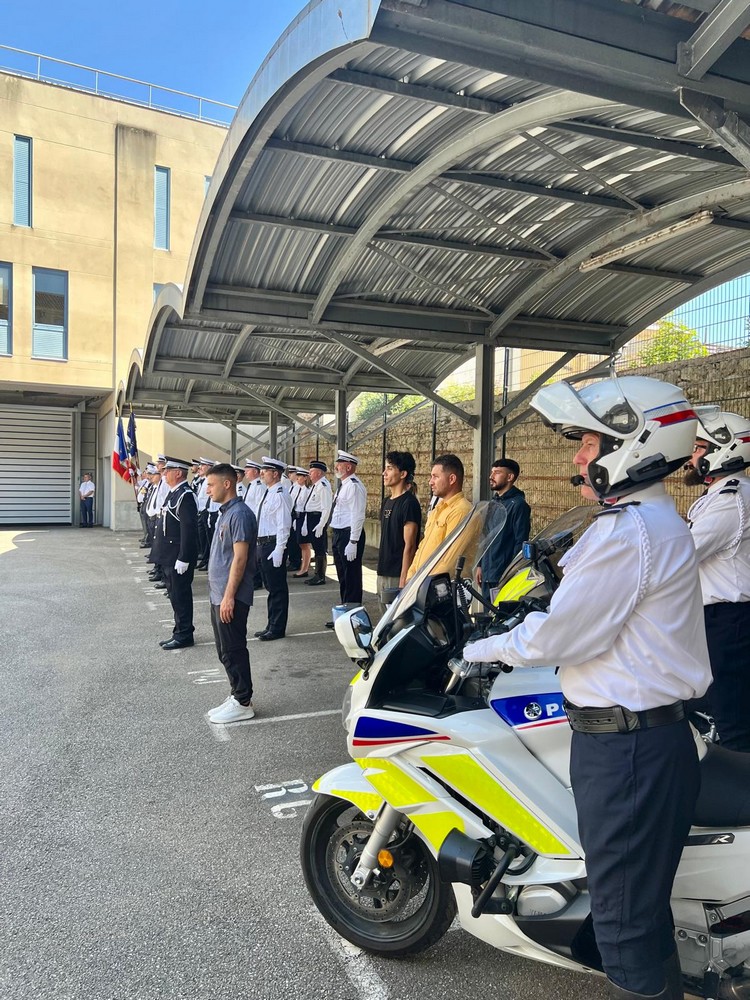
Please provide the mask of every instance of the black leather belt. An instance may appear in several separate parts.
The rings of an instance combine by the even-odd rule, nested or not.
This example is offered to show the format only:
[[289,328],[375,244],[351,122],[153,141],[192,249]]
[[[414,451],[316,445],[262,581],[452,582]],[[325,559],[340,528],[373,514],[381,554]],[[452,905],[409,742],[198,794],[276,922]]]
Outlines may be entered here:
[[261,545],[273,543],[274,545],[276,542],[276,538],[275,534],[270,536],[259,536],[257,539],[257,543]]
[[626,733],[638,730],[648,729],[675,723],[686,717],[685,707],[682,700],[669,705],[639,712],[634,712],[622,706],[599,708],[590,707],[580,708],[567,702],[563,704],[571,727],[575,732],[590,733],[604,733],[613,732]]

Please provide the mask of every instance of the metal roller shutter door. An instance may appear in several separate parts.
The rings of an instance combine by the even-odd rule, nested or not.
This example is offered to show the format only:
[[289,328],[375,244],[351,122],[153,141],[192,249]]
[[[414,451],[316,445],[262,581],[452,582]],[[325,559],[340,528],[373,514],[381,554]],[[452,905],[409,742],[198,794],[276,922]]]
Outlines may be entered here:
[[73,466],[73,416],[69,410],[14,406],[0,406],[0,524],[25,523],[71,523]]

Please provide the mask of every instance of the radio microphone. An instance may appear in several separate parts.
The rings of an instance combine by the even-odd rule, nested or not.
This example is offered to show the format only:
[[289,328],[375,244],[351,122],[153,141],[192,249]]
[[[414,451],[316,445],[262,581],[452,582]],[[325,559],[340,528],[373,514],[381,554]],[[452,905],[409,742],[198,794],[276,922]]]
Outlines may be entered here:
[[586,480],[583,476],[579,475],[575,475],[570,478],[570,484],[576,487],[586,484]]

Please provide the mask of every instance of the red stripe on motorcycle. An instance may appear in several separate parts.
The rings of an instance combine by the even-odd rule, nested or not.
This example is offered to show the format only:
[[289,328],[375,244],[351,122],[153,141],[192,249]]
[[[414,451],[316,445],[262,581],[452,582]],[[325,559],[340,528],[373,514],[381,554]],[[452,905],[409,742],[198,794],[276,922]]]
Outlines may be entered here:
[[386,745],[400,743],[407,743],[431,741],[448,741],[452,738],[447,735],[437,735],[435,736],[414,736],[385,739],[362,739],[354,738],[352,741],[353,746],[369,746]]

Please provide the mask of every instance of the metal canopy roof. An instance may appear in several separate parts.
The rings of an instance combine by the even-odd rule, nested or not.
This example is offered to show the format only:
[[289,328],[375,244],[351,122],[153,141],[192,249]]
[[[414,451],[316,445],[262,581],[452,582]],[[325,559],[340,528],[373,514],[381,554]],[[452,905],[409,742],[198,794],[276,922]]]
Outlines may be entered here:
[[750,22],[749,0],[696,0],[683,4],[652,0],[317,0],[306,7],[278,41],[249,87],[220,155],[198,228],[183,292],[165,286],[154,307],[144,355],[136,358],[121,396],[144,414],[265,421],[272,410],[282,422],[333,410],[334,391],[417,392],[435,401],[434,387],[484,344],[607,355],[676,305],[750,268],[750,129],[750,56],[742,33]]

